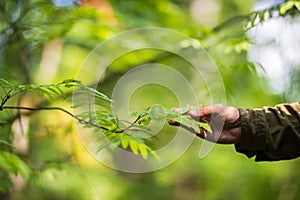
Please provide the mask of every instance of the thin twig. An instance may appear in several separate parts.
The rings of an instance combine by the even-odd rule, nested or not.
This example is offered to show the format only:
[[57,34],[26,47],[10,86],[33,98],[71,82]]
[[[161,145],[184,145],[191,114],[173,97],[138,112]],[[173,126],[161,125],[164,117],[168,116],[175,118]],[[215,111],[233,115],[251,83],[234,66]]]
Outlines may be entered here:
[[3,105],[2,110],[8,109],[23,110],[35,111],[46,110],[58,110],[63,112],[76,119],[80,123],[82,124],[94,126],[94,127],[108,131],[109,129],[105,127],[99,125],[91,122],[90,121],[86,121],[80,118],[68,111],[60,107],[43,107],[35,108],[19,106],[4,106]]
[[[275,4],[270,7],[264,9],[251,12],[249,14],[245,15],[240,15],[232,17],[218,25],[214,28],[212,30],[217,33],[218,32],[229,26],[242,21],[249,20],[254,16],[260,13],[266,12],[272,9],[274,10],[276,9],[286,1],[284,0],[281,1]],[[254,28],[258,24],[260,23],[258,23],[246,29],[247,31],[252,28]],[[281,16],[280,14],[277,16],[272,16],[271,18],[279,17]]]
[[233,17],[225,21],[214,28],[212,29],[214,33],[215,32],[216,33],[224,29],[224,28],[228,28],[227,27],[236,23],[244,21],[250,18],[251,14],[247,15],[242,15]]
[[125,132],[135,125],[142,116],[143,115],[139,115],[135,120],[134,122],[133,122],[127,127],[119,131],[117,131],[117,133],[121,133]]
[[11,98],[11,94],[12,90],[10,90],[10,91],[6,93],[4,97],[3,96],[2,101],[0,107],[0,111],[1,111],[6,102]]

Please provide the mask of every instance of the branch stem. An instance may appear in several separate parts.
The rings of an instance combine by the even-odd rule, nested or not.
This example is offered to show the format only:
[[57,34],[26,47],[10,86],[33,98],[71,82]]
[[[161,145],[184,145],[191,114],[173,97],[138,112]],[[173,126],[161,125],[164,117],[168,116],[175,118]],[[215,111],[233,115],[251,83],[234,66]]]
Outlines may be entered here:
[[1,109],[3,110],[7,109],[24,110],[33,111],[50,110],[56,110],[61,111],[67,114],[75,119],[80,123],[82,124],[94,126],[94,127],[108,131],[109,129],[105,127],[99,125],[91,122],[89,121],[84,120],[78,117],[67,110],[60,107],[43,107],[35,108],[20,106],[2,106]]

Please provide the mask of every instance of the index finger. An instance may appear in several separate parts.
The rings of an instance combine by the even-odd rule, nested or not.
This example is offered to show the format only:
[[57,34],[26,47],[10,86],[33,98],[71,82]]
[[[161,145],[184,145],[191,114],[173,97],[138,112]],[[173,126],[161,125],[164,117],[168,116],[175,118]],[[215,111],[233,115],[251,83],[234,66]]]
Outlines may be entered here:
[[204,106],[196,110],[191,110],[186,113],[192,117],[198,117],[209,116],[214,113],[218,112],[221,108],[219,105],[207,105],[209,106]]

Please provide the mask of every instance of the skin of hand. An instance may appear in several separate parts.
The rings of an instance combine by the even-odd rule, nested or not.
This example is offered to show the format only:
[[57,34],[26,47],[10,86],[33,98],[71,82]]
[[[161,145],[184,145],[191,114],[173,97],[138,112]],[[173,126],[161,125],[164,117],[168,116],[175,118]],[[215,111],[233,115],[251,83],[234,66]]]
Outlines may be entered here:
[[[222,104],[216,104],[214,105],[210,105],[202,107],[196,110],[191,110],[184,114],[190,117],[195,120],[200,121],[207,123],[211,126],[212,132],[213,133],[209,132],[203,128],[200,128],[200,131],[196,131],[192,128],[181,124],[173,120],[170,120],[169,125],[180,126],[193,133],[200,137],[209,141],[216,142],[222,144],[234,144],[239,143],[241,133],[240,118],[240,114],[237,108],[231,106],[227,106]],[[177,108],[173,111],[179,112],[181,108]],[[219,128],[219,131],[221,127],[221,133],[217,134],[216,133]],[[220,124],[224,126],[220,127]]]

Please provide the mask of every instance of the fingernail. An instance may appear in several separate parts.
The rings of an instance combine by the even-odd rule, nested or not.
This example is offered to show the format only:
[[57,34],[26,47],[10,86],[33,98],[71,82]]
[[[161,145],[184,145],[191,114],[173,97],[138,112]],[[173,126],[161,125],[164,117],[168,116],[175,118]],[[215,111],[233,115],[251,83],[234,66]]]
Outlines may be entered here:
[[176,108],[172,111],[176,112],[180,112],[181,110],[181,108]]
[[179,123],[172,119],[170,119],[169,122],[170,125],[176,126],[180,126],[180,123]]
[[174,124],[176,121],[172,119],[170,119],[169,122],[170,124]]

